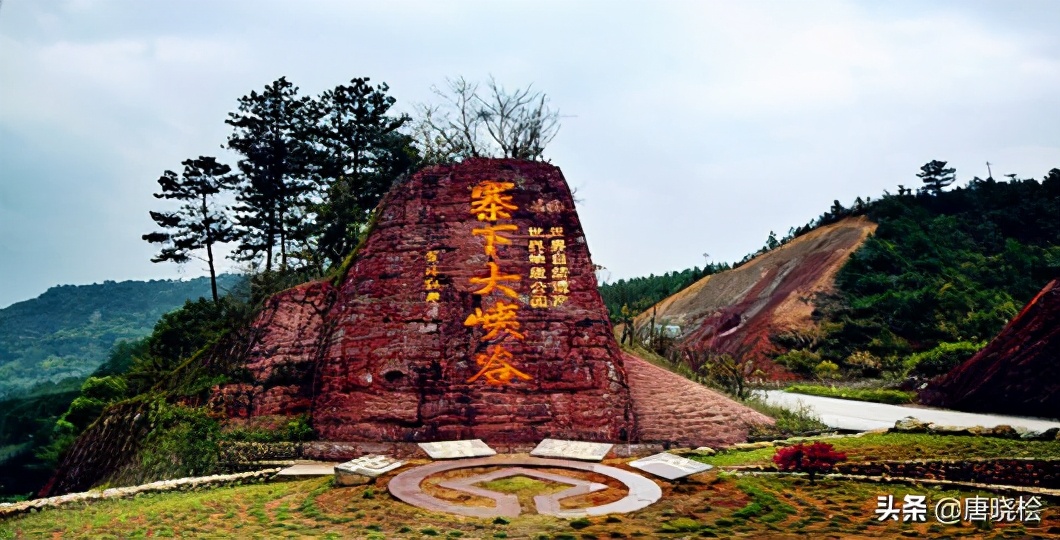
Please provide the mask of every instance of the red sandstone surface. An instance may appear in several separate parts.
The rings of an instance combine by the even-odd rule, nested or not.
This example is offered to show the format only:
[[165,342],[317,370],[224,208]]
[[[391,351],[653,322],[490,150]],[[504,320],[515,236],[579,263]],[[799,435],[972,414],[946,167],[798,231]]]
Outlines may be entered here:
[[806,331],[812,329],[813,295],[833,289],[836,274],[850,256],[876,229],[876,224],[863,217],[846,219],[814,230],[737,268],[706,277],[656,305],[634,320],[638,333],[646,333],[654,310],[656,325],[678,325],[681,329],[680,346],[732,354],[753,355],[768,377],[775,379],[793,379],[793,375],[766,358],[777,351],[769,336],[790,331]]
[[[767,423],[768,419],[672,374],[635,361],[638,388],[632,394],[624,360],[613,338],[570,192],[559,170],[548,164],[504,160],[475,160],[455,166],[428,169],[393,189],[381,203],[379,220],[344,280],[337,288],[327,283],[310,283],[276,295],[256,321],[260,338],[252,348],[246,366],[252,381],[217,388],[212,402],[233,418],[264,418],[309,412],[320,439],[339,441],[419,441],[476,437],[495,442],[537,441],[546,437],[615,441],[644,440],[704,444],[740,440],[746,436],[745,423],[719,421],[744,417]],[[501,297],[518,305],[519,332],[524,337],[503,342],[513,355],[511,363],[530,378],[499,386],[469,381],[479,369],[476,358],[490,350],[482,329],[465,324],[469,315],[494,303],[471,279],[488,275],[489,262],[520,278],[507,283],[519,298]],[[544,308],[530,308],[532,266],[544,266],[549,284],[554,264],[530,263],[533,227],[564,243],[567,301]],[[487,256],[484,238],[472,232],[484,224],[470,213],[472,190],[484,181],[509,182],[512,209],[504,224],[516,227],[505,233],[511,244],[497,243],[495,257]],[[425,274],[437,272],[439,301],[426,302]],[[711,396],[679,404],[659,398],[672,391],[675,402],[694,396]],[[680,437],[668,439],[665,432],[672,429]],[[435,252],[437,260],[427,260],[427,252]]]
[[[559,169],[547,164],[507,160],[473,160],[462,164],[428,169],[392,189],[380,205],[378,221],[341,284],[309,283],[274,296],[255,324],[258,336],[245,365],[249,380],[216,388],[211,403],[232,418],[256,421],[308,412],[320,439],[334,441],[419,441],[478,438],[498,443],[535,442],[546,437],[609,441],[639,440],[697,445],[735,442],[746,438],[747,424],[770,420],[680,377],[633,359],[631,376],[611,330],[571,194]],[[486,329],[466,324],[470,315],[493,305],[499,300],[517,305],[518,334],[500,342],[512,353],[511,364],[526,375],[499,386],[472,379],[481,368],[476,360],[498,343],[486,339]],[[498,222],[510,227],[492,257],[487,254],[485,237],[473,232],[485,225],[470,212],[473,189],[486,181],[510,183],[510,216]],[[505,283],[514,294],[475,294],[483,287],[472,280],[489,274],[489,263],[518,278]],[[565,260],[533,261],[532,242],[543,237],[545,247],[560,239]],[[530,307],[534,280],[547,284],[549,307]],[[555,267],[565,272],[566,301],[555,302]],[[546,279],[534,278],[534,266],[544,266]],[[425,287],[425,276],[437,278],[438,289]],[[437,302],[426,301],[431,290],[439,292]]]
[[[428,440],[470,438],[493,440],[529,440],[552,436],[619,441],[626,437],[632,422],[625,374],[597,286],[589,254],[569,189],[558,168],[535,162],[476,160],[455,166],[430,169],[395,187],[381,204],[379,221],[339,291],[339,298],[330,315],[337,325],[319,363],[313,424],[322,438],[332,440]],[[467,383],[481,369],[475,358],[491,351],[482,330],[464,323],[476,309],[486,310],[499,301],[517,303],[520,338],[501,342],[514,355],[510,364],[531,378],[493,386],[481,379]],[[486,181],[511,183],[511,217],[498,222],[518,228],[504,234],[512,243],[498,246],[494,260],[485,253],[485,239],[473,233],[488,222],[475,219],[470,210],[473,188]],[[549,283],[558,266],[566,269],[567,301],[557,306],[530,308],[531,281]],[[488,275],[491,259],[500,271],[520,278],[506,283],[518,296],[474,294],[482,288],[471,280]],[[544,263],[531,264],[529,245],[539,239],[547,248],[554,240],[564,242],[565,264]],[[425,302],[424,273],[426,252],[436,251],[440,300],[433,304]],[[558,226],[562,231],[545,239],[529,235],[534,226],[546,234]],[[546,280],[531,280],[531,267],[545,268]]]
[[213,399],[215,406],[225,408],[229,417],[236,418],[262,417],[271,415],[292,416],[311,412],[312,404],[312,387],[317,358],[328,328],[325,318],[335,298],[335,291],[329,282],[310,282],[283,292],[269,299],[253,324],[261,338],[253,341],[243,366],[252,382],[227,385],[215,392]]
[[[343,456],[421,441],[480,438],[502,449],[535,444],[544,438],[718,446],[744,440],[750,425],[772,420],[684,378],[622,353],[614,339],[570,191],[559,169],[549,164],[508,160],[473,160],[456,165],[430,168],[395,186],[380,204],[378,220],[343,280],[306,283],[272,296],[248,331],[229,335],[198,361],[238,381],[213,388],[208,405],[235,425],[280,426],[295,415],[308,415],[321,448],[337,448]],[[108,478],[120,483],[122,470],[137,470],[139,448],[148,429],[144,401],[110,409],[79,438],[42,495],[84,490]],[[487,180],[511,183],[512,211],[503,224],[517,227],[504,233],[512,243],[497,243],[494,258],[486,255],[484,238],[472,231],[484,225],[469,212],[474,187]],[[516,305],[521,339],[485,340],[487,329],[467,322],[477,309],[487,311],[500,300]],[[481,370],[476,359],[500,342],[512,353],[510,363],[525,375],[498,386],[473,377]],[[544,279],[533,278],[530,246],[533,240],[562,240],[563,259],[547,257]],[[483,287],[471,281],[489,274],[489,262],[520,279],[504,282],[515,296],[475,294]],[[545,283],[548,307],[532,307],[535,280]],[[565,301],[557,301],[553,282],[566,281]],[[428,301],[428,292],[439,292],[436,302]]]
[[745,441],[751,426],[772,423],[772,419],[735,402],[721,394],[681,376],[649,363],[637,357],[626,354],[624,358],[632,395],[640,442],[647,443],[661,442],[687,447],[708,446],[718,448]]
[[1060,280],[1054,279],[983,349],[949,373],[932,381],[927,389],[921,393],[921,401],[927,404],[967,411],[986,412],[1053,418],[1060,418]]

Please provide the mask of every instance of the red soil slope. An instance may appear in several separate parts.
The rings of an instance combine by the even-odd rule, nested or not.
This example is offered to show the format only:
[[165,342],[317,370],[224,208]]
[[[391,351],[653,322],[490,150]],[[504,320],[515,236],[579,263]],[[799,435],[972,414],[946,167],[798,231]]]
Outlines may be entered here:
[[755,355],[770,378],[781,379],[793,377],[782,368],[765,360],[768,354],[776,352],[769,338],[775,334],[796,330],[804,331],[812,328],[813,295],[832,289],[836,274],[850,256],[876,228],[876,224],[863,217],[846,219],[810,232],[735,269],[706,277],[680,292],[660,302],[634,320],[638,333],[646,332],[654,310],[657,325],[677,325],[681,328],[680,345],[684,347],[705,348],[721,353]]
[[921,401],[927,404],[969,411],[1000,413],[1055,418],[1060,418],[1060,280],[1054,279],[982,350],[949,373],[933,381],[921,394]]

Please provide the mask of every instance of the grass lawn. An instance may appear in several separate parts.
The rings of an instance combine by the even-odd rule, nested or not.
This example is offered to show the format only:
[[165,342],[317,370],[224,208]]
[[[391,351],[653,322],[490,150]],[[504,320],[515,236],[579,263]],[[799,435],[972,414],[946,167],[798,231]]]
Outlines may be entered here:
[[891,389],[869,388],[846,388],[831,386],[804,384],[796,384],[788,386],[784,391],[788,392],[827,397],[901,405],[915,402],[915,393]]
[[[946,537],[957,538],[1050,538],[1060,534],[1059,500],[1045,500],[1041,523],[941,524],[934,520],[933,504],[945,497],[993,496],[988,492],[823,479],[812,485],[802,478],[789,476],[741,476],[715,470],[677,483],[659,481],[664,494],[660,501],[638,512],[569,521],[526,513],[513,519],[482,519],[427,512],[395,500],[384,488],[391,474],[369,486],[334,488],[328,478],[141,496],[135,499],[106,501],[31,514],[0,522],[0,538],[100,538],[221,537],[404,539],[409,538],[516,538],[585,540],[611,538],[846,538]],[[903,434],[836,440],[836,447],[862,458],[872,455],[885,458],[930,450],[937,456],[954,455],[959,441],[924,441],[923,436]],[[879,522],[874,512],[879,495],[892,495],[899,503],[906,494],[927,496],[929,510],[927,523]],[[1027,445],[1037,455],[1058,455],[1058,444],[967,438],[960,438],[973,455],[1016,455],[1014,446],[991,447],[988,443]],[[500,491],[520,492],[536,489],[536,482],[515,478],[492,485]],[[766,461],[773,450],[738,453]],[[895,444],[909,447],[901,452],[888,448]]]
[[[899,433],[872,433],[857,437],[845,437],[821,439],[834,446],[837,451],[846,452],[849,462],[895,460],[962,459],[987,458],[1008,458],[1031,457],[1047,459],[1060,459],[1060,441],[1027,441],[986,437]],[[718,466],[753,465],[771,465],[775,447],[750,450],[734,450],[724,451],[712,456],[691,456],[696,460]]]
[[130,538],[185,537],[352,538],[515,538],[579,540],[597,538],[685,538],[692,534],[698,537],[793,538],[841,537],[845,538],[948,537],[959,538],[1049,538],[1060,526],[1056,501],[1047,501],[1041,525],[1014,523],[993,524],[989,529],[968,524],[940,525],[930,513],[928,523],[878,522],[874,513],[877,496],[891,494],[899,501],[907,494],[926,495],[930,504],[945,497],[965,498],[986,493],[897,485],[878,485],[848,481],[822,480],[813,485],[800,478],[736,476],[710,473],[681,484],[664,484],[664,500],[636,513],[569,521],[530,514],[508,520],[465,518],[421,511],[391,498],[381,487],[331,488],[329,479],[226,488],[196,493],[169,493],[37,513],[0,523],[0,538]]

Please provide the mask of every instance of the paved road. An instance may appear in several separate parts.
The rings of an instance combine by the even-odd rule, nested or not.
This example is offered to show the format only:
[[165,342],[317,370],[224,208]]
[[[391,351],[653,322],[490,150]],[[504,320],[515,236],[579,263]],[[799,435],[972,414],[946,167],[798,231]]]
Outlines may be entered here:
[[960,412],[948,410],[918,407],[892,405],[797,394],[776,390],[765,392],[767,401],[786,408],[794,408],[799,406],[800,402],[811,408],[824,424],[837,429],[860,431],[893,427],[896,421],[909,416],[940,425],[968,427],[975,426],[991,427],[1004,424],[1014,427],[1024,427],[1033,431],[1043,431],[1047,429],[1060,426],[1060,420],[1055,420]]

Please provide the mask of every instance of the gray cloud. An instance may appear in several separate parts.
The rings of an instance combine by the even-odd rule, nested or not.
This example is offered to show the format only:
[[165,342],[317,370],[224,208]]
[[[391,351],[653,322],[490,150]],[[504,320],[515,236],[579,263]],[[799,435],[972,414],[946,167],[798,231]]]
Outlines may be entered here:
[[595,260],[609,268],[613,278],[664,272],[703,263],[702,252],[728,262],[760,247],[771,229],[781,234],[812,219],[832,203],[914,184],[919,166],[930,159],[948,159],[963,180],[986,175],[984,161],[995,163],[995,177],[1008,172],[1039,178],[1060,162],[1060,40],[1051,25],[1060,11],[1054,2],[817,3],[431,2],[36,2],[7,0],[0,15],[0,304],[33,297],[52,284],[176,276],[176,267],[148,263],[152,249],[138,237],[153,226],[147,216],[157,175],[188,157],[219,154],[227,133],[223,120],[240,96],[284,75],[311,94],[361,75],[387,82],[402,108],[431,98],[430,87],[456,75],[483,79],[490,73],[508,87],[532,83],[549,94],[566,119],[548,154],[578,190],[580,211]]

